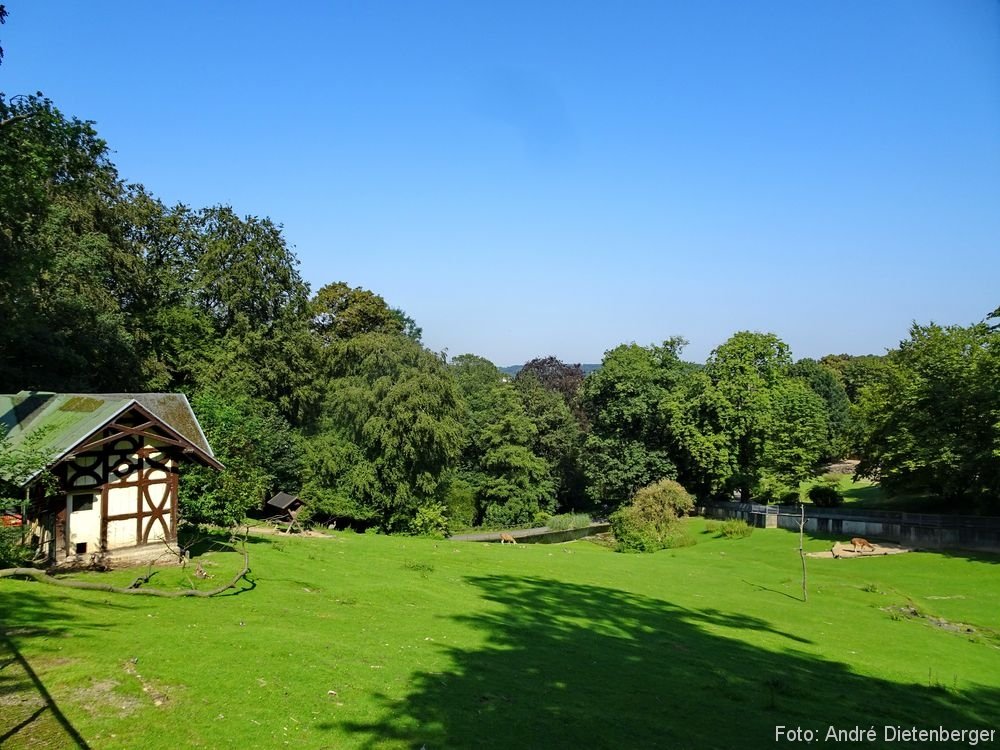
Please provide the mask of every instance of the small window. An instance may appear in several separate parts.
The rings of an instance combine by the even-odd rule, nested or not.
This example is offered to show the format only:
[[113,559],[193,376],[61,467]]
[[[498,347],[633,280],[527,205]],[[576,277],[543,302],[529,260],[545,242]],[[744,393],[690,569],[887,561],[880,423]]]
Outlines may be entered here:
[[73,512],[82,511],[90,511],[93,507],[95,496],[92,494],[79,494],[72,496],[73,502],[72,504]]
[[86,542],[82,542],[80,543],[76,543],[75,547],[76,553],[79,555],[87,553],[87,546],[88,546]]

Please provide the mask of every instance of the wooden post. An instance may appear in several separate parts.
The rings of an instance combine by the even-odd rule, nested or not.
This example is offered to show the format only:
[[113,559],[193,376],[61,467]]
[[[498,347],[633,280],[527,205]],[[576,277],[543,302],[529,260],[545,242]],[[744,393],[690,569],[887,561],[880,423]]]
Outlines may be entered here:
[[799,521],[800,531],[800,545],[799,549],[802,568],[802,585],[803,601],[807,601],[807,577],[806,564],[803,544],[805,519],[804,516],[804,506],[800,505],[800,517]]

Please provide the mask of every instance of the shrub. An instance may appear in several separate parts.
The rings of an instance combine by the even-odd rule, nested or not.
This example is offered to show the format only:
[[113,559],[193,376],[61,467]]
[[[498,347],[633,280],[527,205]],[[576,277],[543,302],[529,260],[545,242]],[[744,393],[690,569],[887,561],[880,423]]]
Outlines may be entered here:
[[841,504],[844,500],[843,496],[838,488],[829,484],[818,484],[810,488],[807,495],[814,505],[821,507],[834,507]]
[[18,567],[29,561],[32,555],[32,550],[28,547],[21,544],[22,529],[18,527],[9,527],[0,525],[0,568],[13,567]]
[[753,531],[753,527],[748,524],[744,519],[730,519],[721,524],[720,531],[723,536],[729,539],[749,537]]
[[544,511],[535,512],[532,522],[532,527],[543,527],[548,526],[554,515]]
[[778,498],[778,503],[784,505],[797,505],[801,503],[801,493],[797,490],[789,490]]
[[572,514],[561,514],[549,517],[546,524],[551,530],[566,530],[582,528],[589,526],[592,522],[591,517],[586,514],[574,513]]
[[798,491],[782,479],[771,474],[764,474],[754,492],[753,501],[767,503],[792,503],[797,502],[797,499],[788,500],[789,497],[798,495]]
[[678,522],[679,516],[694,509],[694,501],[688,492],[677,482],[670,480],[661,481],[638,490],[629,504],[612,514],[609,519],[617,544],[617,550],[624,552],[651,552],[674,546],[685,546],[693,542],[693,537],[685,533]]
[[445,536],[448,530],[448,520],[446,514],[446,508],[440,503],[431,503],[419,507],[410,523],[410,532],[415,535],[441,537]]

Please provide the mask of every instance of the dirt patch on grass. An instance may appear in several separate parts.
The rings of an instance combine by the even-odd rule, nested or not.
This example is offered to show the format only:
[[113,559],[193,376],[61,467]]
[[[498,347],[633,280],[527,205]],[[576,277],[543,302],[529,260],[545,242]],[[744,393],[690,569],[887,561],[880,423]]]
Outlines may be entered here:
[[935,628],[946,631],[971,637],[979,636],[995,644],[1000,638],[1000,634],[992,629],[975,626],[968,623],[956,622],[922,612],[918,607],[910,603],[879,608],[889,614],[892,619],[897,620],[905,619],[916,620]]
[[855,551],[852,545],[836,542],[830,550],[807,553],[806,557],[825,559],[845,559],[865,557],[875,557],[899,554],[916,551],[916,548],[890,543],[873,543],[871,547]]
[[823,469],[824,473],[833,474],[838,474],[853,475],[859,463],[859,461],[855,459],[848,459],[843,461],[833,463],[826,465]]
[[92,715],[103,714],[110,708],[120,719],[133,715],[143,708],[143,702],[132,696],[124,695],[117,690],[122,683],[112,679],[93,681],[89,687],[79,690],[75,698],[77,703]]

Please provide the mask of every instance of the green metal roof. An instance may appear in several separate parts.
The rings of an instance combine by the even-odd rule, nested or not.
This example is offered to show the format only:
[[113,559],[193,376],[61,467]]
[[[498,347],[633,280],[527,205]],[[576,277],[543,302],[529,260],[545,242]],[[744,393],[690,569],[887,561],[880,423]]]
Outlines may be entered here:
[[[0,394],[0,438],[5,436],[11,449],[31,445],[49,456],[49,466],[55,464],[84,440],[136,404],[144,408],[171,429],[183,437],[215,463],[212,451],[185,396],[181,394],[60,394],[49,392],[23,391],[17,394]],[[34,475],[26,478],[9,478],[25,484],[32,479]]]

